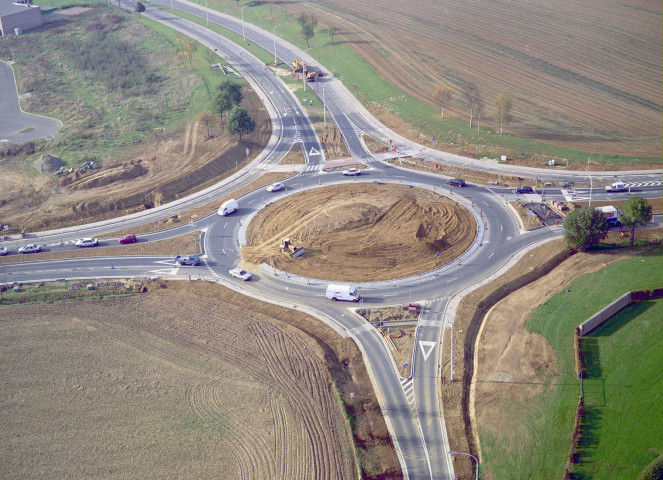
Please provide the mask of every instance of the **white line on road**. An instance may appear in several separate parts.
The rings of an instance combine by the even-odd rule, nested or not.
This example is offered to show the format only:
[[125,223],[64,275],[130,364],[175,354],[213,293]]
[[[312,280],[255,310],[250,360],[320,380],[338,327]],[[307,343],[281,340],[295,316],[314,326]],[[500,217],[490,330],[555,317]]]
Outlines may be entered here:
[[493,256],[495,252],[494,251],[492,252],[491,253],[488,258],[489,259]]
[[224,230],[226,228],[229,222],[228,220],[224,225]]

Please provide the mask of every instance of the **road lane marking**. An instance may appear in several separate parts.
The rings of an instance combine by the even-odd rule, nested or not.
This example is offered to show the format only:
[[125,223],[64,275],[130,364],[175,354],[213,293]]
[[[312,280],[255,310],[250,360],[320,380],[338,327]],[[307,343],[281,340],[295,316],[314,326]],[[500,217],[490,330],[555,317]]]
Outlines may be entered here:
[[491,253],[488,258],[489,259],[493,256],[495,252],[494,251],[492,252]]

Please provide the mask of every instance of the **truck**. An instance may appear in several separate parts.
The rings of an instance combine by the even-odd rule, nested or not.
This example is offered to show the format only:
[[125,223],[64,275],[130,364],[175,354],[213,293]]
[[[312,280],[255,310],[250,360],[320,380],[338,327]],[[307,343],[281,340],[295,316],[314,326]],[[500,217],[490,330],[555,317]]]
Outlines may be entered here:
[[222,216],[226,216],[231,214],[238,210],[238,202],[234,199],[230,199],[225,202],[220,206],[218,210],[218,214]]
[[622,192],[627,190],[625,183],[621,182],[616,182],[606,187],[605,188],[606,192]]
[[597,209],[603,212],[606,217],[606,220],[609,227],[617,226],[615,227],[621,226],[621,218],[622,212],[617,208],[613,206],[603,206],[601,207],[597,207]]
[[335,301],[349,301],[358,302],[361,298],[361,297],[355,286],[341,285],[329,285],[326,291],[326,298]]
[[178,255],[175,259],[176,265],[183,266],[200,266],[200,261],[199,256],[195,254],[184,256]]

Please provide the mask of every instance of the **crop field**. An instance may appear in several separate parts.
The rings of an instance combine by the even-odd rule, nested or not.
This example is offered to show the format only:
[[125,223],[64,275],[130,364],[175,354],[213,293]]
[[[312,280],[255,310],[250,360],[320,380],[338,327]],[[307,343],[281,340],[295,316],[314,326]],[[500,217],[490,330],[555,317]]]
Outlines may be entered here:
[[[211,284],[197,283],[195,288],[185,285],[150,286],[151,292],[129,297],[0,307],[0,408],[3,412],[0,478],[236,478],[311,478],[332,480],[357,478],[352,435],[320,344],[298,329],[269,318],[261,309],[280,315],[273,307],[252,309],[252,301]],[[366,401],[359,387],[356,401]]]

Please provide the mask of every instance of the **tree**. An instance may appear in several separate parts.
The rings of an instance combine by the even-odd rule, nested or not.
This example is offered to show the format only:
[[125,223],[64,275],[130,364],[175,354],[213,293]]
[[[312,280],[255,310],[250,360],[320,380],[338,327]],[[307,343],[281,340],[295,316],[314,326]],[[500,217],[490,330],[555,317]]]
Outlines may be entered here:
[[652,216],[651,211],[651,207],[647,202],[645,198],[638,196],[632,196],[622,205],[623,213],[621,220],[623,224],[631,229],[630,241],[631,247],[634,245],[635,230],[636,226],[645,226],[650,221]]
[[317,25],[317,20],[315,16],[303,13],[298,17],[298,21],[301,26],[301,34],[305,39],[307,44],[307,48],[310,48],[309,40],[315,36],[315,28]]
[[188,38],[182,40],[183,49],[187,54],[189,58],[190,64],[192,63],[192,58],[195,53],[197,50],[197,43],[195,40]]
[[219,84],[218,89],[219,92],[226,92],[229,96],[231,100],[235,105],[239,105],[243,99],[243,93],[241,85],[232,81],[228,79],[225,79]]
[[210,126],[212,122],[213,118],[213,114],[212,113],[209,109],[204,109],[199,115],[198,119],[199,123],[200,123],[206,127],[207,131],[207,138],[210,138]]
[[218,60],[219,56],[217,55],[217,51],[216,49],[212,50],[211,48],[207,48],[205,51],[205,58],[211,66],[216,60]]
[[475,109],[477,114],[477,130],[479,134],[480,132],[480,126],[481,116],[484,110],[484,104],[480,95],[478,95],[477,98],[476,105]]
[[331,43],[334,44],[334,36],[337,30],[337,27],[333,25],[330,25],[328,28],[328,34],[330,35],[331,39]]
[[511,98],[508,94],[504,93],[500,93],[497,97],[495,105],[494,117],[496,122],[499,123],[500,131],[500,135],[502,134],[504,125],[508,125],[512,119],[510,112],[513,103]]
[[220,125],[223,129],[223,118],[224,114],[232,109],[235,104],[227,91],[217,91],[210,105],[210,109],[212,113],[220,116]]
[[145,9],[145,5],[139,1],[137,1],[135,5],[135,9],[134,9],[139,15],[140,16],[143,11],[144,13]]
[[454,91],[451,87],[435,86],[434,98],[440,108],[442,118],[444,118],[444,111],[447,106],[450,105]]
[[479,91],[477,87],[474,83],[470,82],[465,85],[464,94],[466,104],[470,112],[470,117],[469,126],[472,127],[473,115],[477,105],[477,101],[480,97],[479,96]]
[[592,245],[604,238],[607,234],[607,226],[606,217],[603,212],[592,207],[584,207],[572,211],[566,215],[563,224],[564,232],[563,234],[567,247],[573,250],[584,251]]
[[256,129],[255,121],[252,119],[247,111],[241,107],[235,106],[228,115],[228,129],[231,134],[239,133],[241,142],[242,134],[247,134],[252,132]]

